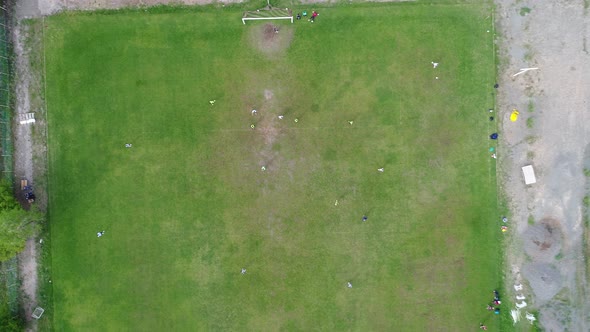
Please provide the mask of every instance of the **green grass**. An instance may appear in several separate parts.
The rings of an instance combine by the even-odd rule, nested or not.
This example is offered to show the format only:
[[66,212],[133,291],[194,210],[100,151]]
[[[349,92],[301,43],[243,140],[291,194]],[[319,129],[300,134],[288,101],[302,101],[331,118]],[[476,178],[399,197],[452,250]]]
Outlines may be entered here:
[[538,137],[533,135],[528,135],[525,137],[525,141],[530,145],[534,144],[537,141]]
[[[266,10],[248,11],[246,17],[251,18],[276,17],[287,17],[292,15],[290,14],[288,10],[284,9],[278,9],[274,8],[276,9]],[[295,15],[297,14],[292,14]]]
[[528,117],[530,118],[527,118],[526,123],[527,128],[532,129],[534,126],[534,120],[536,120],[532,117]]
[[521,16],[525,16],[531,12],[531,8],[527,7],[521,7],[519,12]]
[[[523,60],[530,63],[531,61],[532,63],[535,53],[535,52],[530,44],[525,44],[524,47],[525,51],[526,50],[523,56]],[[531,103],[532,103],[532,101],[528,102]],[[531,105],[530,103],[529,105]]]
[[[149,13],[127,11],[105,14],[63,14],[46,19],[47,92],[50,160],[50,211],[55,331],[178,330],[396,330],[401,331],[477,329],[481,321],[494,328],[500,321],[484,309],[493,289],[501,285],[499,234],[494,163],[487,152],[491,127],[487,112],[474,112],[493,105],[494,64],[486,10],[481,6],[383,5],[323,7],[316,23],[281,24],[281,35],[294,33],[289,50],[267,58],[253,46],[259,24],[241,24],[241,11],[229,7]],[[96,232],[105,229],[106,235],[97,239]],[[252,108],[259,109],[256,118],[249,113]],[[266,101],[265,89],[274,94]],[[442,63],[434,70],[430,61]]]
[[531,160],[534,159],[535,155],[535,152],[533,151],[527,151],[527,155],[526,153],[527,159]]
[[534,109],[534,104],[532,100],[529,100],[527,107],[527,111],[530,113],[534,112],[535,108]]

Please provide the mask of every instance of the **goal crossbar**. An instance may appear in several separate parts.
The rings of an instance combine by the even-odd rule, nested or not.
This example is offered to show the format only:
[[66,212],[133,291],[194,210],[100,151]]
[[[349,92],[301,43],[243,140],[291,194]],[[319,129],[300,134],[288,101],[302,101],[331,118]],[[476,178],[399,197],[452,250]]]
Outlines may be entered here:
[[251,20],[266,20],[289,19],[293,24],[293,18],[292,11],[287,8],[283,9],[265,9],[253,11],[249,11],[245,12],[242,18],[243,24],[246,24],[246,21]]

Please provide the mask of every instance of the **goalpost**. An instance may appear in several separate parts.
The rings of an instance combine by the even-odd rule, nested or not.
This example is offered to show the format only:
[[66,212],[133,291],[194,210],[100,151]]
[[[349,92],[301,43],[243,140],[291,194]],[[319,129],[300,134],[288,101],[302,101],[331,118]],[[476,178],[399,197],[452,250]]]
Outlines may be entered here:
[[249,11],[245,12],[242,18],[243,24],[246,24],[246,21],[251,20],[268,20],[289,19],[293,24],[293,17],[292,12],[289,8],[279,9],[273,8],[271,9],[264,9],[253,11]]

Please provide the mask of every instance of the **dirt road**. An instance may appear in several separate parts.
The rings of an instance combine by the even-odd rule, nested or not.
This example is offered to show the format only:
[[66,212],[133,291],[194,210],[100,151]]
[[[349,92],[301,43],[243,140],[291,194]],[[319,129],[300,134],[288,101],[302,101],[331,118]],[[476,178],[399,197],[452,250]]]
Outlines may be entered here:
[[[589,178],[584,175],[584,168],[590,168],[590,56],[588,52],[590,32],[588,1],[542,0],[498,0],[497,18],[500,37],[499,111],[502,116],[503,148],[499,155],[502,182],[513,214],[509,221],[512,231],[507,250],[509,269],[506,279],[511,297],[517,294],[511,284],[523,283],[521,294],[526,296],[527,310],[538,313],[540,323],[546,331],[588,331],[590,327],[590,299],[588,295],[588,277],[584,257],[584,215],[587,211],[582,203],[587,191]],[[537,183],[525,187],[520,167],[532,164],[537,174]],[[520,118],[512,123],[508,117],[513,108],[520,110]],[[512,78],[520,68],[540,68]]]

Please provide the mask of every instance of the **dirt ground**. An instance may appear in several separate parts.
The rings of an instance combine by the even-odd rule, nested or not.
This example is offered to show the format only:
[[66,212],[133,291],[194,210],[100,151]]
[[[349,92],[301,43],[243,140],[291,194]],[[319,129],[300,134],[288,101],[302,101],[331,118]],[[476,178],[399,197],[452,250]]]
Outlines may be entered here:
[[[36,205],[43,210],[47,207],[47,197],[43,191],[45,174],[46,160],[44,109],[42,75],[40,71],[42,66],[32,67],[32,63],[42,63],[42,55],[39,51],[40,36],[39,31],[31,31],[41,27],[41,25],[24,25],[18,20],[13,31],[12,38],[16,57],[14,74],[15,78],[15,90],[16,94],[15,107],[16,114],[31,113],[35,113],[36,123],[27,125],[14,125],[14,143],[15,147],[14,162],[15,179],[27,179],[34,189],[37,197]],[[38,239],[28,239],[25,250],[18,256],[24,314],[29,321],[28,331],[36,331],[36,325],[31,316],[32,312],[39,303],[37,299],[38,283],[38,266],[37,262],[40,244]],[[29,43],[25,43],[28,38]]]
[[[583,234],[588,231],[583,222],[585,210],[582,203],[587,188],[584,170],[590,166],[584,155],[590,152],[590,117],[588,101],[590,97],[590,57],[587,44],[590,30],[587,1],[545,0],[497,0],[497,16],[500,50],[500,62],[498,111],[502,121],[501,141],[503,146],[499,153],[500,171],[503,189],[507,196],[512,215],[509,221],[511,232],[507,249],[508,269],[506,280],[512,299],[517,293],[511,285],[522,283],[524,287],[520,293],[526,297],[527,311],[538,313],[540,325],[547,331],[588,331],[590,327],[590,300],[588,292],[588,278],[584,257],[585,246]],[[520,167],[533,164],[537,178],[537,184],[525,186]],[[507,118],[514,107],[521,112],[518,121],[512,122]],[[521,69],[531,67],[540,68],[515,77],[511,77]]]
[[[511,298],[516,295],[511,284],[523,283],[524,289],[520,293],[526,296],[527,310],[538,314],[541,326],[548,331],[590,331],[590,300],[584,254],[585,248],[583,214],[587,213],[582,203],[589,186],[583,170],[590,167],[590,117],[588,101],[590,96],[590,56],[588,47],[590,33],[589,0],[495,0],[497,5],[496,15],[500,60],[497,118],[501,121],[501,145],[498,155],[502,191],[506,194],[512,214],[508,223],[510,227],[507,250],[508,268],[506,279]],[[16,21],[13,36],[16,54],[17,113],[38,112],[36,128],[17,126],[15,130],[15,176],[39,182],[45,177],[44,114],[42,72],[31,67],[30,57],[39,62],[39,56],[24,47],[24,40],[33,35],[27,26],[20,23],[23,18],[47,16],[62,10],[77,9],[86,10],[172,3],[195,4],[243,2],[239,0],[222,1],[201,0],[17,0],[15,5]],[[37,259],[38,241],[30,240],[20,259],[27,318],[37,302]],[[520,168],[529,163],[535,167],[538,183],[528,186],[524,185]],[[269,39],[284,40],[279,45],[288,47],[290,35],[279,33],[278,37],[269,33]],[[510,122],[507,117],[514,107],[521,111],[518,122]],[[535,71],[512,77],[522,67],[540,67]],[[261,51],[275,50],[261,43]],[[28,330],[37,330],[32,322]]]
[[249,31],[250,35],[249,38],[251,43],[254,47],[268,58],[271,59],[283,54],[289,48],[295,32],[291,26],[280,25],[276,25],[268,23],[270,24],[258,25]]

